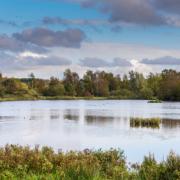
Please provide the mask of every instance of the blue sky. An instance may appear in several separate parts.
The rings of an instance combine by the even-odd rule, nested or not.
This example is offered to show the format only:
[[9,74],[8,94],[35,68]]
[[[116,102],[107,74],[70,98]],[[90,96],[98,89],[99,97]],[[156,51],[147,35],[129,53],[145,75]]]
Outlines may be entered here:
[[[40,77],[58,76],[67,68],[77,71],[81,74],[90,68],[94,70],[105,70],[117,73],[127,72],[131,69],[145,73],[156,70],[157,72],[165,68],[170,68],[171,63],[167,63],[168,59],[172,63],[172,68],[179,70],[180,62],[180,2],[176,0],[133,0],[114,0],[110,1],[106,0],[12,0],[0,1],[0,55],[2,60],[0,62],[1,67],[0,71],[9,76],[27,76],[28,73],[33,72]],[[118,63],[110,67],[105,65],[114,62],[114,59],[119,59]],[[151,63],[145,64],[143,59],[149,59]],[[131,66],[125,67],[129,62]],[[102,63],[102,66],[98,65]]]

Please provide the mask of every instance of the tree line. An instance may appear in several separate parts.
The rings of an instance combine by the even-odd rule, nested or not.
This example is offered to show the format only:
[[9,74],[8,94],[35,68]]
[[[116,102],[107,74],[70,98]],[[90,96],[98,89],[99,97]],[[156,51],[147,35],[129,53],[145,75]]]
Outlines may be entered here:
[[79,73],[73,72],[68,68],[64,73],[63,79],[59,79],[55,77],[51,77],[51,78],[47,80],[36,78],[34,74],[30,74],[28,78],[24,78],[20,79],[16,78],[10,78],[4,77],[0,73],[0,94],[1,98],[9,96],[28,96],[26,95],[37,97],[41,96],[48,97],[60,97],[64,96],[79,97],[102,97],[122,99],[153,99],[157,98],[161,100],[172,101],[180,101],[180,72],[173,70],[164,70],[160,73],[151,73],[146,77],[142,74],[137,72],[131,71],[127,74],[123,76],[117,75],[103,71],[97,71],[95,72],[88,70],[81,79],[78,74]]

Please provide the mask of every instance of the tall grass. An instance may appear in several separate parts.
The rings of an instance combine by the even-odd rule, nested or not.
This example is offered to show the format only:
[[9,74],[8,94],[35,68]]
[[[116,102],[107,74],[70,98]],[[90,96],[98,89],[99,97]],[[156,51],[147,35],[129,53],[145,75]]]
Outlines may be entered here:
[[3,179],[34,180],[112,180],[176,180],[180,179],[180,157],[174,153],[170,153],[166,160],[162,162],[158,163],[152,155],[147,156],[141,164],[134,164],[129,168],[126,161],[124,154],[122,151],[112,149],[108,151],[95,151],[85,150],[81,152],[75,152],[73,151],[65,153],[61,152],[55,153],[51,148],[47,147],[30,149],[29,146],[25,147],[14,145],[8,145],[3,148],[0,148],[0,179],[5,180]]
[[161,119],[159,118],[130,118],[130,127],[145,127],[150,128],[148,127],[153,128],[158,128],[160,127]]

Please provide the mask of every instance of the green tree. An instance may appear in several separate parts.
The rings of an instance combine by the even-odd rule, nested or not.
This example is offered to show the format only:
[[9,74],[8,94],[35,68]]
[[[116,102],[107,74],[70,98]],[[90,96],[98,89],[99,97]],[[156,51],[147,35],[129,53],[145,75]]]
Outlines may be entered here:
[[94,95],[94,84],[95,76],[93,72],[91,71],[87,71],[85,75],[83,77],[84,89],[84,93],[87,95]]
[[7,80],[3,81],[3,84],[5,88],[5,92],[8,94],[20,95],[27,94],[29,89],[28,88],[27,84],[24,83],[17,79],[11,78],[9,79],[5,79]]
[[161,73],[161,77],[162,77],[160,81],[158,95],[159,98],[163,100],[167,100],[178,101],[180,100],[180,73],[170,69],[171,70],[165,70]]
[[32,73],[29,74],[30,81],[31,80],[30,86],[33,90],[34,86],[36,79],[34,74]]
[[1,73],[0,74],[0,96],[3,97],[5,91],[2,81],[3,83],[3,77]]
[[138,72],[131,71],[129,72],[129,76],[130,80],[129,78],[130,89],[134,91],[136,93],[138,93],[143,87],[145,79],[143,75],[143,74],[138,73]]
[[64,73],[64,78],[63,82],[65,90],[66,95],[73,96],[74,96],[78,95],[79,83],[79,77],[77,73],[73,72],[72,73],[70,69],[67,69]]
[[63,96],[64,94],[64,87],[63,85],[57,78],[51,77],[50,81],[49,86],[45,92],[44,94],[47,96]]
[[100,72],[96,72],[95,75],[96,78],[94,82],[95,91],[95,95],[97,96],[101,96],[104,97],[109,96],[109,83],[107,79],[106,80],[106,75],[104,71]]
[[148,88],[152,90],[154,98],[155,97],[159,96],[158,95],[159,88],[159,84],[161,79],[161,75],[157,74],[154,75],[153,73],[150,73],[147,79],[147,84]]

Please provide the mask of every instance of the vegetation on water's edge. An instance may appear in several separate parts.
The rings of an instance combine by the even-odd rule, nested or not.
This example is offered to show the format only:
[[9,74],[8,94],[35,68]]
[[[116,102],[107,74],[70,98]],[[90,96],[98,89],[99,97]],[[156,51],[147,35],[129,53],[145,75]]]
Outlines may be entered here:
[[152,155],[146,156],[141,164],[131,164],[130,167],[125,158],[124,153],[118,150],[100,151],[102,150],[96,151],[85,150],[81,152],[73,152],[73,151],[65,153],[61,152],[56,153],[50,148],[44,146],[41,150],[38,148],[31,149],[28,147],[24,147],[13,145],[8,145],[3,148],[0,148],[0,179],[15,180],[13,179],[24,180],[28,179],[31,180],[98,180],[165,180],[176,180],[180,179],[180,156],[173,153],[169,154],[166,160],[158,163]]
[[180,101],[180,73],[173,70],[165,70],[158,74],[153,74],[151,73],[146,77],[139,73],[132,71],[122,77],[118,75],[116,76],[111,73],[103,72],[97,72],[87,71],[81,79],[78,74],[69,70],[64,71],[64,76],[62,80],[57,79],[59,78],[52,77],[48,80],[40,79],[36,78],[32,73],[28,78],[16,79],[18,78],[10,78],[4,77],[0,74],[0,101],[11,100],[25,100],[56,99],[149,99],[154,103],[161,102],[158,100],[173,101]]
[[151,99],[153,100],[149,100],[148,103],[162,103],[162,101],[158,99]]
[[158,128],[160,127],[161,119],[159,118],[130,118],[130,127],[145,127],[150,128],[148,127],[153,128]]
[[40,96],[36,97],[28,96],[6,96],[2,98],[1,96],[0,100],[1,102],[6,101],[20,101],[27,100],[25,101],[32,100],[109,100],[114,98],[106,97],[83,97],[67,96]]

